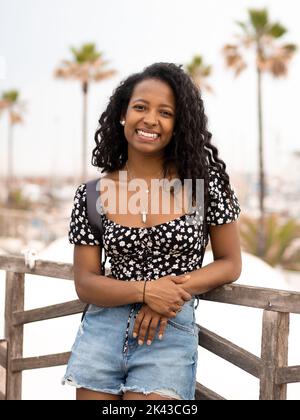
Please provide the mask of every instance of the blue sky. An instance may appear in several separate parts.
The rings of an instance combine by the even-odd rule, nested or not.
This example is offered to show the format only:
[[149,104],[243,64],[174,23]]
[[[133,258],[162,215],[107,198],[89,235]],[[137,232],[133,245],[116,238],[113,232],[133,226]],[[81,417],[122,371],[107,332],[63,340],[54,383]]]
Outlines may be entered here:
[[[257,157],[256,79],[252,65],[240,78],[235,80],[230,72],[226,70],[220,52],[223,44],[234,40],[233,35],[239,31],[233,21],[246,19],[246,10],[251,7],[267,7],[272,20],[280,22],[290,30],[283,40],[300,44],[299,7],[294,0],[251,1],[221,0],[151,0],[109,0],[0,0],[0,90],[17,88],[27,103],[27,110],[24,124],[16,128],[14,135],[16,174],[75,174],[80,168],[81,116],[82,98],[79,84],[75,82],[63,82],[53,78],[53,72],[62,59],[71,58],[69,46],[79,46],[85,42],[95,42],[98,48],[110,62],[109,66],[119,71],[114,78],[91,86],[89,98],[88,132],[90,154],[94,144],[93,138],[99,117],[105,106],[110,95],[121,79],[153,62],[168,61],[185,64],[196,54],[202,54],[208,64],[213,65],[213,74],[209,81],[215,91],[214,95],[204,93],[204,103],[214,141],[230,171],[257,171]],[[266,163],[267,170],[276,172],[287,160],[292,150],[300,150],[298,123],[300,83],[300,59],[298,53],[292,62],[288,78],[274,81],[268,76],[264,77],[264,120]],[[6,174],[7,118],[0,118],[0,175]],[[90,175],[97,171],[90,165]],[[249,63],[254,58],[249,54]]]

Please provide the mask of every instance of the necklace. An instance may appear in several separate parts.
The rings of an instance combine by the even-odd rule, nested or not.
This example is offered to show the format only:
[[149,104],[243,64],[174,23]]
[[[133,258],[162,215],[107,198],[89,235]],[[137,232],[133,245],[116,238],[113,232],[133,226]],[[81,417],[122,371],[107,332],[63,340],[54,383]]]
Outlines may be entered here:
[[[141,209],[141,214],[142,222],[145,224],[147,221],[147,215],[148,213],[146,208],[145,207],[142,211]],[[150,190],[147,182],[147,189],[145,191],[147,195],[147,205],[149,200],[149,194]],[[125,166],[129,175],[130,179],[130,181],[134,178],[131,176],[131,172],[130,172],[128,167],[127,162],[126,162]],[[161,170],[158,175],[160,176],[163,172]]]

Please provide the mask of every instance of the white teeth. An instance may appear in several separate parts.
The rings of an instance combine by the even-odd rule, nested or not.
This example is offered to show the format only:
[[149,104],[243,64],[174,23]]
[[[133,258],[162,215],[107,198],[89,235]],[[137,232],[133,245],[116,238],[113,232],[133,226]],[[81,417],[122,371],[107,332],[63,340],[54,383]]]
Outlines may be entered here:
[[137,133],[142,136],[145,137],[150,138],[154,138],[152,139],[158,138],[158,134],[154,133],[148,133],[141,130],[137,130]]

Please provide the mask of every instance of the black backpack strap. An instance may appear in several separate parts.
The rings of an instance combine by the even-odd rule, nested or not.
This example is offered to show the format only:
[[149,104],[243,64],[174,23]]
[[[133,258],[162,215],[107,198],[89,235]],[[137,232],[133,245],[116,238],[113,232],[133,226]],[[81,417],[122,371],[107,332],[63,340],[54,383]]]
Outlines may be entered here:
[[[98,201],[100,198],[100,179],[98,178],[93,180],[86,182],[86,192],[87,214],[88,220],[95,237],[99,239],[101,246],[101,253],[102,251],[101,260],[101,274],[105,276],[105,270],[106,256],[103,243],[103,227],[102,220],[100,212],[100,201]],[[90,304],[87,304],[83,312],[81,320],[82,321],[87,310]]]
[[103,245],[103,228],[101,216],[98,210],[98,200],[100,197],[99,193],[100,189],[100,179],[96,179],[86,182],[86,190],[87,208],[87,212],[89,223],[95,233],[96,231],[96,236],[101,238],[101,245]]
[[102,259],[101,257],[102,262],[101,266],[102,270],[102,274],[105,275],[105,266],[106,258],[103,241],[103,227],[102,220],[100,212],[100,182],[101,178],[97,179],[99,178],[86,182],[86,190],[87,210],[87,214],[89,223],[95,235],[99,240],[101,245],[102,255]]

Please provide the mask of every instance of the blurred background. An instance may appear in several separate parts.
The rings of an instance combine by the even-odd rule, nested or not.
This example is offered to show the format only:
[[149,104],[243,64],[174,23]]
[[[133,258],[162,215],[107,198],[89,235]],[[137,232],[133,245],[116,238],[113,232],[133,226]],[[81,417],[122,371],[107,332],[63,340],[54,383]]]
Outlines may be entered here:
[[[242,211],[239,221],[243,251],[243,273],[238,282],[257,286],[300,291],[300,148],[298,122],[300,83],[300,46],[299,5],[293,0],[245,1],[191,0],[138,1],[102,0],[0,0],[0,255],[23,255],[26,249],[33,249],[39,258],[72,263],[72,246],[68,244],[68,225],[76,187],[84,180],[95,178],[100,174],[91,164],[91,157],[98,120],[112,92],[122,79],[154,62],[173,62],[183,65],[201,91],[213,140],[226,164],[231,183],[239,199]],[[223,305],[211,307],[203,302],[197,310],[197,320],[217,332],[259,355],[260,322],[252,323],[259,312]],[[52,351],[69,351],[78,326],[79,316],[25,325],[25,355],[48,354]],[[236,367],[224,376],[224,368],[202,351],[199,358],[199,375],[202,382],[227,398],[244,399],[257,399],[258,383],[245,373],[239,374]],[[60,385],[63,367],[23,372],[23,399],[74,398],[74,390]],[[55,279],[41,279],[28,275],[26,279],[25,308],[32,308],[76,298],[73,284]],[[4,287],[5,272],[0,271],[1,312],[0,339],[3,335]],[[300,344],[295,334],[290,356],[292,364],[300,364],[297,360]],[[289,398],[300,399],[299,384],[288,385]],[[209,247],[204,262],[209,263],[212,257]],[[235,313],[239,313],[241,324],[232,326],[232,321],[237,322]],[[245,335],[245,322],[253,333]],[[292,323],[291,333],[297,327]]]

